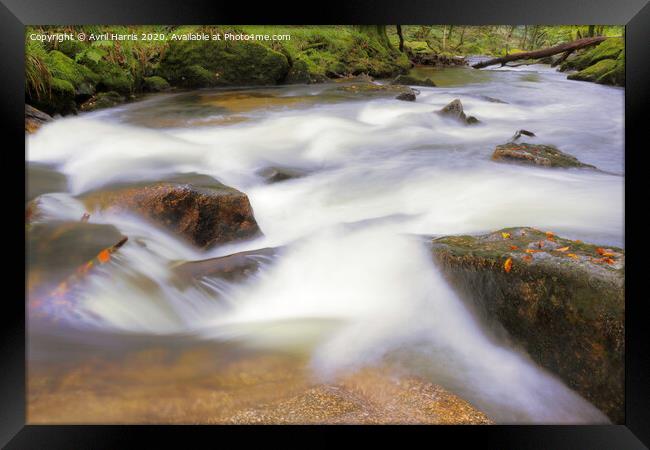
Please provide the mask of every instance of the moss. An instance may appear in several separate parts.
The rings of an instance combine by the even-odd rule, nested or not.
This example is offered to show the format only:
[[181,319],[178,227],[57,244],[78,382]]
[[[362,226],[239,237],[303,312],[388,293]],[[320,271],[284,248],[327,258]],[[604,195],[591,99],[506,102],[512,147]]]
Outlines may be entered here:
[[50,94],[39,99],[32,99],[34,106],[51,115],[58,114],[66,114],[76,112],[75,93],[75,87],[69,81],[56,78],[52,78],[50,82]]
[[158,92],[163,91],[169,89],[170,85],[164,78],[157,76],[152,76],[150,77],[144,77],[143,81],[143,85],[142,87],[144,91],[153,92]]
[[99,76],[86,66],[79,64],[61,52],[54,50],[49,53],[46,60],[52,77],[69,82],[74,88],[75,94],[81,96],[89,96],[93,94],[95,90],[95,85],[99,79]]
[[283,80],[287,74],[289,67],[287,57],[281,53],[266,47],[256,42],[242,41],[233,42],[225,41],[177,41],[171,43],[160,64],[158,74],[173,83],[189,87],[211,86],[215,84],[232,85],[262,85],[275,84]]
[[610,59],[616,59],[624,50],[624,43],[622,39],[616,38],[610,38],[595,47],[587,49],[580,54],[563,62],[560,67],[560,71],[573,70],[577,70],[581,71],[603,60]]
[[398,75],[392,82],[392,84],[402,85],[415,86],[435,87],[437,85],[429,78],[422,79],[407,75]]
[[65,40],[57,44],[56,49],[61,52],[67,56],[71,58],[75,58],[75,56],[85,50],[87,46],[86,44],[80,41],[76,40]]
[[530,164],[549,167],[568,168],[573,167],[594,168],[594,166],[583,163],[573,156],[563,152],[551,145],[546,145],[510,142],[509,143],[497,146],[492,156],[492,160],[526,164]]
[[576,73],[569,75],[568,79],[572,80],[587,81],[596,82],[602,77],[616,69],[617,64],[616,60],[610,59],[606,59],[600,61],[595,64],[584,69]]

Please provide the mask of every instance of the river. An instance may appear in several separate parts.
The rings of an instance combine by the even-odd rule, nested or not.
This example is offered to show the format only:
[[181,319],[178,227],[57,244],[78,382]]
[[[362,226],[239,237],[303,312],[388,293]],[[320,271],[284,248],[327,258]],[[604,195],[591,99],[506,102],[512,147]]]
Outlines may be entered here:
[[[30,164],[46,164],[68,177],[68,191],[45,194],[41,202],[45,220],[78,220],[85,211],[77,196],[121,183],[156,179],[175,174],[208,175],[247,194],[264,237],[203,252],[136,217],[92,210],[91,222],[115,224],[130,240],[109,263],[90,275],[72,310],[63,312],[53,322],[29,321],[30,417],[34,422],[62,421],[163,422],[176,414],[190,422],[220,422],[218,408],[238,411],[254,402],[281,401],[296,384],[328,383],[370,367],[391,367],[400,377],[415,376],[453,392],[498,423],[603,423],[604,415],[518,349],[496,338],[446,284],[423,242],[423,237],[489,231],[510,226],[532,226],[584,241],[624,247],[624,89],[571,80],[545,65],[476,71],[470,68],[416,69],[418,76],[430,76],[439,87],[420,87],[416,103],[344,93],[331,84],[154,94],[131,104],[55,120],[27,139],[27,159]],[[282,251],[246,282],[238,284],[207,278],[190,287],[174,285],[170,267],[173,262],[197,260],[265,247],[282,247]],[[554,170],[495,163],[489,159],[493,150],[522,128],[537,134],[530,142],[552,144],[601,170],[577,169]],[[431,112],[460,97],[466,111],[483,123],[468,128]],[[268,185],[257,171],[272,166],[304,171],[304,177]],[[225,373],[238,361],[246,361],[255,381],[228,386]],[[204,412],[182,402],[184,394],[198,402],[224,395]],[[159,416],[144,404],[173,405],[178,409]],[[200,393],[180,391],[178,384],[202,386]],[[118,401],[120,390],[132,392]]]

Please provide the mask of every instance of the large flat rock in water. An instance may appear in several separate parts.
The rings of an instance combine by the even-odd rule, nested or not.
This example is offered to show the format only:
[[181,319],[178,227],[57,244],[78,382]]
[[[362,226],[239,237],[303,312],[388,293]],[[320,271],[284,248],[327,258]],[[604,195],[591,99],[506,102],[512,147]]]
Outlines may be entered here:
[[510,162],[549,167],[562,167],[566,168],[573,167],[594,168],[594,166],[580,162],[577,158],[563,152],[551,145],[544,145],[513,142],[497,146],[491,158],[496,161]]
[[522,227],[505,229],[479,236],[450,236],[432,240],[432,253],[448,280],[464,298],[473,303],[488,322],[501,325],[514,340],[523,346],[537,363],[560,376],[569,386],[585,397],[617,423],[624,421],[624,325],[625,321],[624,276],[625,257],[623,248],[604,247],[566,239],[532,228]]
[[236,189],[217,182],[194,184],[172,181],[162,181],[149,184],[123,187],[95,192],[83,197],[84,204],[90,209],[99,208],[136,213],[184,238],[197,247],[206,249],[221,244],[254,237],[260,234],[248,197]]

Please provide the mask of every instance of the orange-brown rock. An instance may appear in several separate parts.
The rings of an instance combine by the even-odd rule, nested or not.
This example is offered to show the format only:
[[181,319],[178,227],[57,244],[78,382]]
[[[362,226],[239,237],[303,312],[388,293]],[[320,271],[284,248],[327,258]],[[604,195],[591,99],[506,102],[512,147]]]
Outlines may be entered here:
[[210,185],[197,185],[164,181],[146,185],[121,188],[89,194],[82,199],[89,209],[98,208],[135,213],[185,238],[195,246],[205,249],[233,241],[254,237],[261,234],[248,198],[243,192],[216,182]]

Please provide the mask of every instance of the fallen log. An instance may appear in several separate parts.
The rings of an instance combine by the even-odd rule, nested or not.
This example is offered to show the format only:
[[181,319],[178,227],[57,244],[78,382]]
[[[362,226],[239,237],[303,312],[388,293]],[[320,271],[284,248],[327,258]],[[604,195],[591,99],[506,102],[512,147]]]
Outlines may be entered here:
[[551,47],[543,49],[527,52],[516,53],[497,58],[492,59],[474,64],[472,67],[478,69],[498,64],[504,65],[508,62],[523,59],[537,59],[561,53],[571,52],[583,48],[598,44],[609,38],[604,36],[596,36],[598,37],[585,38]]

